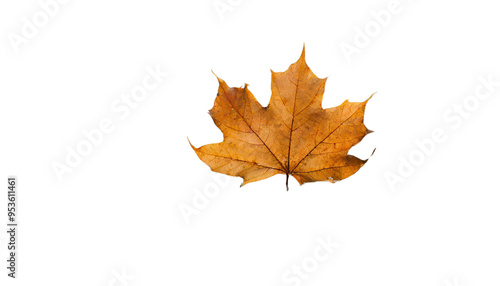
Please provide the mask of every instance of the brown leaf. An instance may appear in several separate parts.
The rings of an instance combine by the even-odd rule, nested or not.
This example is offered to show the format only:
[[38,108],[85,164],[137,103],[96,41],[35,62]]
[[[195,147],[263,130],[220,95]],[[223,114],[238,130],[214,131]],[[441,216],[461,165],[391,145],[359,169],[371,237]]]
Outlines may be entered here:
[[317,78],[305,62],[305,49],[303,49],[301,57],[284,72],[272,72],[272,95],[268,106],[263,108],[246,86],[242,88],[231,88],[221,79],[217,77],[219,84],[218,93],[213,107],[209,112],[217,127],[223,132],[224,138],[223,142],[205,145],[199,148],[192,146],[199,158],[209,166],[212,171],[243,178],[243,185],[268,178],[277,174],[285,174],[287,190],[289,175],[293,176],[300,184],[317,181],[329,181],[333,183],[351,176],[361,168],[367,161],[347,154],[350,148],[360,142],[364,136],[370,132],[363,123],[365,105],[369,99],[363,102],[344,102],[339,106],[325,109],[321,107],[326,79]]

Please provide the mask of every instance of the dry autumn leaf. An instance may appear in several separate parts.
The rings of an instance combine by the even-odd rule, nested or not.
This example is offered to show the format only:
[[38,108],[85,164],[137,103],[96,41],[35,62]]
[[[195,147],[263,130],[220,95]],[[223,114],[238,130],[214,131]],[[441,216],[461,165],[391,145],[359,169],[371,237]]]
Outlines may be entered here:
[[285,174],[287,191],[289,175],[293,176],[301,185],[306,182],[323,181],[337,182],[356,173],[367,161],[348,154],[350,148],[360,142],[365,135],[371,132],[363,123],[365,107],[369,98],[363,102],[344,102],[339,106],[325,109],[321,107],[326,79],[317,78],[307,65],[305,59],[305,49],[303,49],[301,57],[284,72],[272,72],[271,86],[272,93],[269,105],[263,108],[246,86],[242,88],[231,88],[221,79],[217,77],[219,84],[218,93],[213,107],[209,112],[217,127],[223,132],[224,138],[223,142],[205,145],[197,149],[190,143],[199,158],[209,166],[212,171],[243,178],[243,185],[268,178],[277,174]]

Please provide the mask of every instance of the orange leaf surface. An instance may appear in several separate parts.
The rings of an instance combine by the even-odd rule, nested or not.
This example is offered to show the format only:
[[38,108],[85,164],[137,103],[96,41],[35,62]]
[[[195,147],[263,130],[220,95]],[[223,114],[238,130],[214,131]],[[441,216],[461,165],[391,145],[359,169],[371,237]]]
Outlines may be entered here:
[[301,57],[284,72],[272,72],[271,86],[272,93],[269,105],[263,108],[248,89],[247,84],[242,88],[229,87],[223,80],[217,77],[219,84],[218,93],[213,106],[209,113],[217,127],[223,132],[224,138],[223,142],[205,145],[198,148],[191,145],[198,157],[210,167],[212,171],[243,178],[243,185],[268,178],[277,174],[285,174],[287,190],[289,176],[293,176],[301,185],[308,182],[323,181],[336,182],[355,174],[367,161],[348,154],[349,149],[360,141],[370,132],[363,123],[365,107],[369,99],[363,102],[344,102],[339,106],[325,109],[321,107],[326,80],[316,77],[307,65],[305,59],[305,50],[303,49]]

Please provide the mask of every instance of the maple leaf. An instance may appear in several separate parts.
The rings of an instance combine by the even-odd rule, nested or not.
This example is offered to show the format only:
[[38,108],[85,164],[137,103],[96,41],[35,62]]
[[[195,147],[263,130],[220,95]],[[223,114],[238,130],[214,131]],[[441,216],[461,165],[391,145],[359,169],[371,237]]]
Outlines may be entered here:
[[243,88],[231,88],[221,79],[217,77],[219,84],[218,93],[213,107],[209,112],[214,122],[224,135],[224,140],[219,143],[205,145],[197,148],[190,143],[199,158],[209,166],[212,171],[243,178],[243,185],[268,178],[277,174],[285,174],[287,191],[289,175],[293,176],[301,185],[307,182],[324,181],[336,182],[355,174],[367,161],[348,154],[349,149],[360,141],[370,132],[363,123],[365,107],[370,98],[363,102],[350,102],[346,100],[339,106],[325,109],[321,107],[326,79],[317,78],[306,64],[304,46],[300,58],[284,72],[272,72],[271,86],[272,93],[269,105],[263,108],[245,84]]

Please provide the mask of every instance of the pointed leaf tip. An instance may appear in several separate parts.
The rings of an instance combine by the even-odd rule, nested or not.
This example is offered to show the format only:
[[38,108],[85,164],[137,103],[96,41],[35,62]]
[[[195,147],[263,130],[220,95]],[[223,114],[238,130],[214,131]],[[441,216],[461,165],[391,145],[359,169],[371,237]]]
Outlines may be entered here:
[[370,95],[370,97],[366,100],[364,101],[367,102],[378,92],[374,92],[374,93]]
[[190,141],[188,136],[187,135],[187,139],[190,145],[193,149],[196,149],[196,147],[194,147]]
[[299,58],[299,62],[301,60],[305,62],[305,44],[304,42],[303,47],[301,54]]

